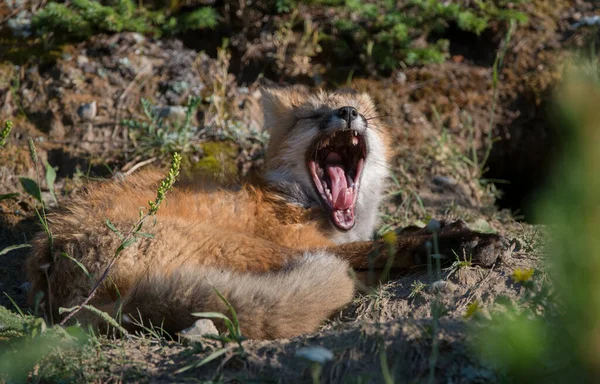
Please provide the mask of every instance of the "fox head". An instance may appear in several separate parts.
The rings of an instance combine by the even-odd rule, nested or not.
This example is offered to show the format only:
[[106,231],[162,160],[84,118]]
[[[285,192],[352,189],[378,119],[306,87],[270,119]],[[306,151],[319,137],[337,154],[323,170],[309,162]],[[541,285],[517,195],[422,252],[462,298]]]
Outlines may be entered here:
[[378,210],[388,170],[387,161],[388,152],[387,133],[378,118],[374,103],[366,93],[341,92],[308,94],[288,88],[263,88],[262,93],[265,127],[270,133],[271,137],[266,156],[266,178],[268,182],[283,192],[290,201],[309,207],[320,206],[326,214],[333,230],[337,233],[333,236],[335,241],[342,242],[370,239],[377,222]]

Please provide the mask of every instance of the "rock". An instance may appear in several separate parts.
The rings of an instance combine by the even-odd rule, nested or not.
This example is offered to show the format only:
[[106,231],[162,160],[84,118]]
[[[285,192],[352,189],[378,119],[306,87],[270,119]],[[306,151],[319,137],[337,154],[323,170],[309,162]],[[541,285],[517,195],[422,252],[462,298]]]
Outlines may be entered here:
[[187,108],[183,106],[166,106],[162,107],[157,107],[153,108],[153,112],[157,117],[165,119],[171,119],[177,121],[183,120],[185,117]]
[[429,290],[433,293],[452,293],[456,291],[458,287],[457,286],[457,285],[451,282],[442,280],[439,280],[432,283]]
[[432,180],[433,183],[438,186],[443,187],[453,187],[457,185],[457,181],[454,179],[449,177],[443,176],[434,176]]
[[97,112],[97,108],[96,101],[92,101],[91,103],[87,103],[83,104],[78,108],[77,113],[82,120],[87,121],[91,121],[95,117]]
[[324,364],[333,359],[334,355],[330,350],[321,346],[314,346],[312,347],[307,347],[299,348],[296,352],[296,357],[302,358],[309,361],[323,365]]
[[198,342],[202,341],[203,336],[210,335],[218,335],[219,333],[217,329],[212,321],[208,319],[198,319],[194,324],[194,325],[180,332],[179,334],[181,338],[190,342]]
[[579,28],[587,26],[600,26],[600,17],[599,15],[595,15],[593,16],[586,16],[580,19],[577,23],[573,24],[574,29],[575,28]]
[[89,63],[89,60],[87,56],[83,55],[78,55],[76,60],[79,67],[83,67],[85,65]]
[[145,41],[145,37],[141,34],[136,32],[134,32],[130,34],[130,35],[133,41],[138,44],[142,43]]
[[400,71],[396,73],[396,81],[400,84],[405,84],[407,80],[407,76],[405,72]]
[[23,11],[14,17],[10,18],[7,23],[9,28],[14,36],[18,38],[27,38],[31,36],[32,32],[31,26],[32,22],[31,18],[32,16],[29,12]]

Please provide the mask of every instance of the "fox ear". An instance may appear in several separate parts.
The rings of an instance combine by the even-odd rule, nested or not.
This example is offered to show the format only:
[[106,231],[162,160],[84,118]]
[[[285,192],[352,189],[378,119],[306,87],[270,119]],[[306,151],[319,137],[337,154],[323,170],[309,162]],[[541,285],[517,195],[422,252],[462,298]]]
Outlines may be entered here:
[[265,128],[271,131],[276,128],[290,127],[294,120],[294,110],[306,102],[308,95],[300,91],[290,88],[262,87],[261,92],[264,115],[264,120]]

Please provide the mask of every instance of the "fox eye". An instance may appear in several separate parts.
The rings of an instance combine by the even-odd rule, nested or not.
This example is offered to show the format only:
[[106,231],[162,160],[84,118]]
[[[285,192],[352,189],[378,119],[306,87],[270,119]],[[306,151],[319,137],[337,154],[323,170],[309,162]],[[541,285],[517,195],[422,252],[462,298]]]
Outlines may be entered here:
[[328,108],[322,108],[315,110],[305,115],[300,117],[300,119],[304,119],[317,120],[324,118],[328,116],[332,113],[332,110]]
[[315,115],[306,116],[299,119],[318,119],[322,117],[324,115],[320,114],[313,114]]
[[320,112],[315,112],[313,113],[308,115],[298,116],[297,119],[300,120],[314,120],[322,118],[324,115],[324,113]]

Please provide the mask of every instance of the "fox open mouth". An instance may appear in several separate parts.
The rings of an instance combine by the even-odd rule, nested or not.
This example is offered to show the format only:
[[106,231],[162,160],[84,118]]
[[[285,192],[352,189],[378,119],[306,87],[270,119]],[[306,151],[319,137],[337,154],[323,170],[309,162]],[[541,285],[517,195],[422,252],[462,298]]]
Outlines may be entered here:
[[355,207],[357,200],[360,181],[366,155],[366,147],[364,137],[353,130],[343,130],[317,140],[308,155],[308,167],[316,188],[325,205],[331,210],[333,223],[342,230],[351,230],[355,224]]

